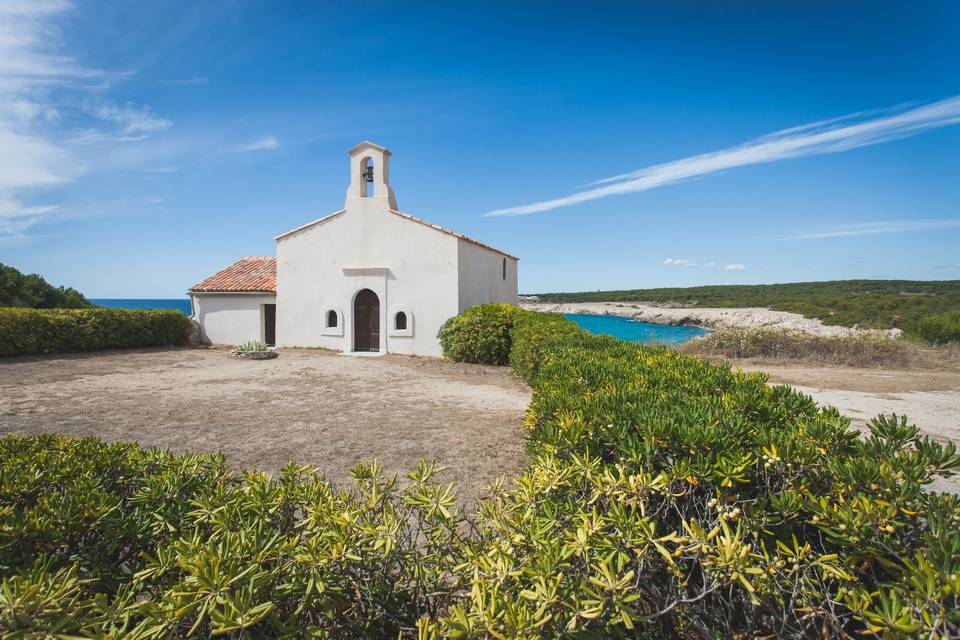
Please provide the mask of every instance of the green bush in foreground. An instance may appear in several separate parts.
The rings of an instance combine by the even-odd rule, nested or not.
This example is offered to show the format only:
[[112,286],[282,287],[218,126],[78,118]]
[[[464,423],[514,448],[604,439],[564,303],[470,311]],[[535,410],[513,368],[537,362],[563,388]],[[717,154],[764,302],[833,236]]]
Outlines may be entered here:
[[181,345],[187,342],[191,329],[191,320],[176,310],[132,310],[97,308],[91,309],[48,309],[0,308],[0,356],[11,356],[90,351],[106,349]]
[[[960,467],[955,448],[923,438],[905,418],[878,417],[863,438],[836,412],[787,387],[769,387],[763,375],[741,373],[660,347],[649,347],[586,334],[558,316],[515,311],[506,336],[510,364],[534,389],[526,421],[530,431],[528,469],[466,516],[457,511],[449,488],[435,483],[436,467],[422,463],[402,489],[374,464],[356,468],[351,490],[336,490],[309,469],[291,466],[274,479],[226,472],[221,457],[171,454],[56,436],[0,439],[0,630],[13,637],[44,633],[137,638],[198,637],[622,638],[901,637],[948,638],[960,633],[960,499],[927,491],[930,480]],[[502,337],[502,318],[484,309],[464,314],[491,319]],[[476,322],[458,324],[475,336]]]
[[447,489],[431,482],[438,468],[424,464],[410,474],[403,490],[375,464],[356,467],[353,491],[338,492],[310,468],[289,466],[274,480],[258,472],[240,476],[226,471],[223,455],[180,455],[141,449],[133,444],[106,444],[96,439],[49,435],[23,438],[8,435],[0,444],[0,637],[172,638],[183,637],[393,637],[423,615],[435,615],[449,606],[456,583],[447,576],[461,547],[460,516]]

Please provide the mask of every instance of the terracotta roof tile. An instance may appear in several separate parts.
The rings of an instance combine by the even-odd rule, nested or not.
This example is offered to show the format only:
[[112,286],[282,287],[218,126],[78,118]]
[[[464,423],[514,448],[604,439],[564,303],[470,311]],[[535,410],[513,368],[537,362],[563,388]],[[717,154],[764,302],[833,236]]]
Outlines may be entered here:
[[276,293],[276,259],[272,257],[244,257],[231,265],[193,286],[190,292],[253,292]]

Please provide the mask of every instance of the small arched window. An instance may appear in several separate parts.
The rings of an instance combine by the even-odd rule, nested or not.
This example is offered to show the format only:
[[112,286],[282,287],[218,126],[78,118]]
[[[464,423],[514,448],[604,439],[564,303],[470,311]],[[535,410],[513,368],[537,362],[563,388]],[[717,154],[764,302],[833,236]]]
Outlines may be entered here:
[[338,325],[337,311],[331,309],[327,311],[326,322],[326,328],[336,328]]
[[394,329],[400,331],[407,330],[407,316],[405,312],[401,311],[396,313],[394,323]]
[[507,273],[507,267],[506,258],[503,258],[502,263],[502,279],[506,281]]

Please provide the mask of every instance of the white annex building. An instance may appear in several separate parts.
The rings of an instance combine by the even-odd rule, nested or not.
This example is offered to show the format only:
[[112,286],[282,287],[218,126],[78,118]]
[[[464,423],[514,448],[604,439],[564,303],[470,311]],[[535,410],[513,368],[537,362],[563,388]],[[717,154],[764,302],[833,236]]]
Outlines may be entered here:
[[492,302],[517,303],[517,258],[459,234],[399,211],[389,181],[389,150],[365,141],[350,150],[350,179],[344,209],[277,236],[276,257],[246,257],[189,289],[195,319],[200,325],[204,341],[220,344],[237,344],[255,339],[284,347],[321,347],[342,351],[442,355],[436,333],[444,321],[475,305]]

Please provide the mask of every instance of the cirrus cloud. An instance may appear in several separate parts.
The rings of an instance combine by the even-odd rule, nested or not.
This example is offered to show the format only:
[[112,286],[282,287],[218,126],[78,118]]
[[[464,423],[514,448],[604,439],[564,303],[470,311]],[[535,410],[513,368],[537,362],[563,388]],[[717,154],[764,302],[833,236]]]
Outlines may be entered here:
[[701,263],[693,260],[685,259],[679,259],[668,257],[662,262],[665,266],[689,268],[698,267],[721,270],[726,272],[741,271],[747,269],[746,265],[739,263],[721,264],[714,261],[710,261]]
[[[63,39],[56,22],[74,7],[67,0],[10,0],[0,3],[0,242],[6,243],[23,241],[29,228],[54,216],[62,217],[71,213],[41,190],[69,183],[98,168],[115,143],[126,145],[170,126],[171,122],[155,114],[147,107],[127,102],[121,105],[101,97],[114,78],[125,77],[127,73],[112,73],[84,66],[74,56],[63,52]],[[105,131],[87,126],[91,119],[117,126],[116,130]],[[86,128],[77,128],[78,121]]]
[[259,139],[251,142],[232,145],[232,150],[239,153],[262,151],[271,151],[276,150],[279,146],[279,141],[275,136],[267,135]]
[[585,185],[589,189],[561,197],[490,211],[485,216],[517,216],[538,213],[612,196],[645,191],[698,178],[729,169],[821,154],[836,153],[915,135],[930,130],[960,123],[960,95],[943,100],[910,108],[900,106],[887,109],[861,112],[781,130],[723,150],[701,154],[601,179]]

